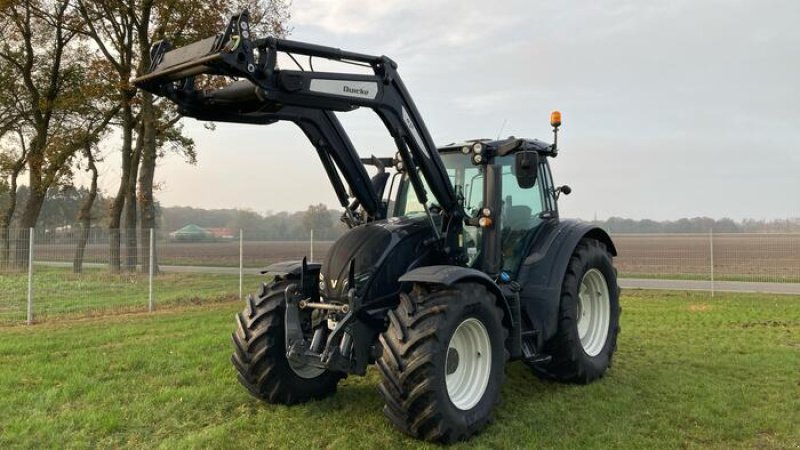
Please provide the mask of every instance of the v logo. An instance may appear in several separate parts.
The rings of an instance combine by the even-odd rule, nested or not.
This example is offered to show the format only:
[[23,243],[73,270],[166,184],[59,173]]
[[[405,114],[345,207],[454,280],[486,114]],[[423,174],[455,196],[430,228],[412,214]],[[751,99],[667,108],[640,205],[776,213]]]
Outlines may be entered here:
[[330,279],[330,284],[333,289],[335,289],[338,281],[337,279],[332,279],[331,281]]

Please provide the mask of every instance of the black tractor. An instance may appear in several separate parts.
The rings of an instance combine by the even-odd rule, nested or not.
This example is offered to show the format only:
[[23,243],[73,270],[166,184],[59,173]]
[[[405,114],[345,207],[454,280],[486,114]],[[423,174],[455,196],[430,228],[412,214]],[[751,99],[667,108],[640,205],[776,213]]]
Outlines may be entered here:
[[[619,330],[619,291],[612,259],[617,253],[608,233],[594,226],[558,217],[558,195],[571,193],[568,186],[555,187],[547,159],[556,157],[560,114],[553,113],[554,143],[515,138],[500,140],[476,139],[437,148],[391,59],[289,40],[251,37],[246,11],[232,18],[224,33],[174,50],[163,40],[152,46],[150,72],[134,80],[137,86],[175,102],[183,115],[207,121],[265,124],[288,120],[297,124],[313,144],[344,211],[342,218],[350,229],[333,244],[322,265],[304,260],[274,264],[264,271],[270,278],[237,316],[232,360],[241,382],[252,395],[269,403],[292,404],[334,395],[338,381],[350,374],[362,375],[374,363],[383,377],[378,389],[385,401],[384,413],[398,429],[416,438],[445,443],[466,439],[486,426],[498,401],[508,360],[522,360],[540,377],[582,385],[602,377],[611,364]],[[394,158],[360,158],[335,114],[370,107],[382,120],[398,147]],[[299,55],[364,66],[366,74],[315,71],[298,63]],[[298,65],[297,71],[278,68],[278,54],[286,54]],[[374,166],[376,175],[368,175],[368,166]]]

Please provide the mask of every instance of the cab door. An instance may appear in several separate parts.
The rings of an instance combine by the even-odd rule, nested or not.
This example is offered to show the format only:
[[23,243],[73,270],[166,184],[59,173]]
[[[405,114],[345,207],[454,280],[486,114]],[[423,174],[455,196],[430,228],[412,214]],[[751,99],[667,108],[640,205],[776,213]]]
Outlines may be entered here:
[[501,245],[503,271],[515,278],[521,261],[524,257],[528,244],[543,221],[557,217],[549,169],[545,158],[541,158],[539,165],[538,174],[535,184],[529,188],[520,187],[514,171],[514,155],[509,155],[496,159],[502,168],[501,176],[502,192]]

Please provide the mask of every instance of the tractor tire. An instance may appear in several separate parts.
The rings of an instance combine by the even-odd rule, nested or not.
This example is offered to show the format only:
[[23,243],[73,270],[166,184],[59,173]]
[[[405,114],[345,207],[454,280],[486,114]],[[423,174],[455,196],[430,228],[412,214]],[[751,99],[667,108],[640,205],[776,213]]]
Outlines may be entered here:
[[409,294],[401,294],[399,306],[388,313],[389,328],[379,337],[384,350],[376,363],[383,378],[378,387],[385,403],[384,414],[401,431],[413,437],[439,443],[449,443],[466,439],[478,432],[491,420],[494,408],[500,401],[500,389],[504,379],[504,368],[508,355],[504,345],[508,332],[502,324],[503,312],[496,304],[495,297],[480,283],[461,283],[451,287],[416,284]]
[[257,298],[249,295],[246,309],[236,315],[237,329],[232,335],[234,350],[231,360],[237,372],[240,383],[255,397],[266,402],[289,405],[325,397],[335,393],[338,381],[345,375],[310,366],[297,366],[286,358],[284,322],[285,300],[285,290],[293,281],[277,279],[269,284],[263,284]]
[[553,337],[545,343],[544,353],[551,355],[551,361],[544,365],[535,364],[531,366],[536,374],[544,378],[568,383],[587,384],[603,376],[611,365],[620,329],[619,320],[621,310],[619,302],[619,290],[615,269],[612,264],[612,256],[602,242],[584,237],[577,246],[571,258],[562,284],[557,331]]

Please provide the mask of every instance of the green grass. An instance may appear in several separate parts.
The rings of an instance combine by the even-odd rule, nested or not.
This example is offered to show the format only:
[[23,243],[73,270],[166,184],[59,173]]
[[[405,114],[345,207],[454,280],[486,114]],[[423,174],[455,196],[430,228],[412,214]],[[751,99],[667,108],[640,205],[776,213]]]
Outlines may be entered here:
[[[69,318],[115,312],[130,312],[147,310],[149,297],[149,282],[147,274],[134,273],[112,274],[104,269],[89,269],[80,274],[74,274],[69,268],[37,267],[34,276],[33,287],[34,303],[34,320],[40,321],[56,318]],[[163,273],[154,278],[154,303],[156,308],[191,303],[230,300],[238,297],[239,275],[183,273]],[[0,323],[25,321],[27,304],[27,273],[2,273],[0,277]],[[265,277],[254,275],[245,275],[243,285],[246,290],[254,288]]]
[[[242,305],[230,302],[177,308],[152,314],[137,314],[0,329],[0,448],[94,447],[179,448],[374,448],[429,447],[397,433],[382,416],[375,369],[366,376],[344,379],[335,397],[294,407],[267,405],[254,400],[238,385],[229,361],[232,315]],[[456,448],[800,448],[800,297],[721,293],[712,299],[703,293],[626,291],[623,298],[622,332],[613,367],[604,379],[584,387],[539,381],[522,363],[510,363],[496,420],[480,436]]]

